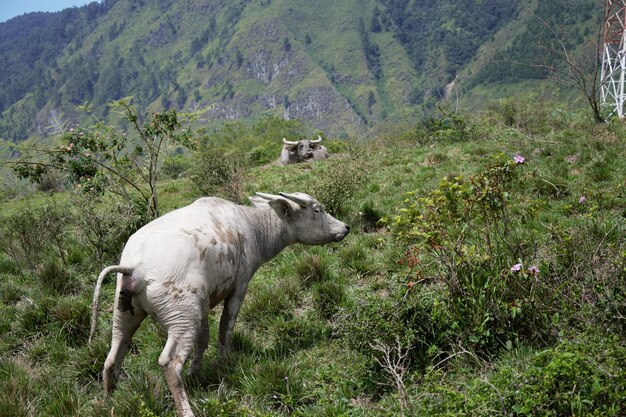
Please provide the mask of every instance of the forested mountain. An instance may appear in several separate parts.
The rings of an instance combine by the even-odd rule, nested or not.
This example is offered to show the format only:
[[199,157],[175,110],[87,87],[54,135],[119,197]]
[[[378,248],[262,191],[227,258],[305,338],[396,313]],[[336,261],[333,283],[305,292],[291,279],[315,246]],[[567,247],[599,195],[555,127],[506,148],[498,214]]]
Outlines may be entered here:
[[311,126],[332,135],[357,134],[380,122],[399,120],[419,113],[424,102],[443,98],[452,81],[462,96],[475,88],[546,77],[546,73],[528,65],[511,65],[511,61],[529,63],[544,53],[539,49],[554,41],[555,33],[567,40],[567,47],[580,52],[594,43],[603,4],[594,0],[570,0],[521,2],[502,0],[314,0],[108,0],[56,13],[30,13],[0,24],[0,138],[18,142],[32,136],[47,137],[78,121],[77,105],[89,101],[98,115],[106,117],[109,101],[132,95],[140,110],[164,108],[195,109],[214,105],[205,116],[207,121],[252,118],[265,113],[301,119]]

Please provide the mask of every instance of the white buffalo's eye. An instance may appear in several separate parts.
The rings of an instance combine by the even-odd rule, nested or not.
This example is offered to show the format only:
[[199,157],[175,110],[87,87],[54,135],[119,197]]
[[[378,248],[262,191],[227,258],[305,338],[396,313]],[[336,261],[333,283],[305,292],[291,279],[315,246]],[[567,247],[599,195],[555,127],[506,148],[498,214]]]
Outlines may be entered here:
[[319,213],[323,211],[322,207],[320,206],[315,206],[314,208],[314,212]]

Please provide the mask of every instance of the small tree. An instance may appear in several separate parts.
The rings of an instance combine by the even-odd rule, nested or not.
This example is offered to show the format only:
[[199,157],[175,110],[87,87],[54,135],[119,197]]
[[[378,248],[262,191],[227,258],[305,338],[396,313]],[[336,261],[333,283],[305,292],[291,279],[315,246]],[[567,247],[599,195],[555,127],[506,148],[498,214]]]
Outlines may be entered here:
[[600,33],[598,34],[590,69],[576,60],[569,52],[566,44],[553,27],[545,20],[538,16],[535,16],[550,33],[556,41],[557,47],[552,44],[546,46],[548,54],[546,55],[553,59],[544,63],[534,65],[548,71],[549,76],[557,82],[574,88],[580,92],[585,98],[591,110],[595,121],[600,123],[605,120],[601,111],[602,110],[599,96],[601,85],[599,78],[599,74],[601,66],[601,52]]
[[111,108],[119,110],[125,124],[130,125],[132,133],[109,125],[94,115],[87,105],[78,108],[90,113],[96,123],[92,126],[85,128],[77,126],[68,130],[60,137],[61,145],[56,148],[30,147],[19,147],[23,157],[13,163],[14,169],[20,177],[38,181],[51,169],[55,169],[65,174],[69,182],[82,192],[101,194],[107,191],[127,201],[136,201],[154,219],[160,214],[157,191],[160,161],[164,153],[171,147],[180,145],[190,148],[194,147],[191,141],[191,130],[182,127],[193,115],[172,110],[151,113],[141,122],[136,111],[131,104],[131,97],[109,103]]

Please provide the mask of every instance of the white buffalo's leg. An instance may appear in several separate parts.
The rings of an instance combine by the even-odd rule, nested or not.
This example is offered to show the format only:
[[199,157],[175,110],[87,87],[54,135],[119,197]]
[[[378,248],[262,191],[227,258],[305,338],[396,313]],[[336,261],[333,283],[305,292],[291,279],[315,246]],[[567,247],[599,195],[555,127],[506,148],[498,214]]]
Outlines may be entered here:
[[224,301],[224,305],[219,327],[219,351],[221,356],[223,356],[232,349],[232,336],[235,322],[245,296],[247,290],[247,286],[234,292]]
[[209,335],[208,316],[203,313],[202,321],[201,322],[201,326],[197,334],[196,338],[194,358],[190,366],[189,371],[189,375],[194,375],[198,372],[201,367],[204,353],[208,346],[209,339]]
[[167,342],[165,347],[159,358],[159,364],[163,369],[168,386],[173,396],[178,415],[180,417],[194,417],[188,398],[182,375],[184,364],[190,353],[196,338],[196,332],[190,329],[185,333],[181,333],[174,330],[169,333]]
[[131,339],[141,323],[147,314],[139,307],[134,307],[133,315],[130,311],[122,311],[114,309],[113,326],[111,348],[104,365],[103,376],[104,384],[107,395],[111,393],[119,376],[124,357],[128,349]]

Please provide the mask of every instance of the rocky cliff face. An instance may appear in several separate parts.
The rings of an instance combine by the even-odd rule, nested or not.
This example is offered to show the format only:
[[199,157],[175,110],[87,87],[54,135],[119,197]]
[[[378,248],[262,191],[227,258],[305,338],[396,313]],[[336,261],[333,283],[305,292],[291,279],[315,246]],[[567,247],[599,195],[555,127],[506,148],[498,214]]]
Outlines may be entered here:
[[210,117],[221,119],[236,119],[249,117],[260,112],[272,111],[286,119],[300,119],[315,128],[330,134],[357,134],[365,125],[362,119],[354,110],[349,102],[335,87],[324,70],[315,63],[300,44],[289,38],[293,37],[281,22],[270,19],[255,23],[245,32],[239,33],[232,41],[227,52],[222,55],[218,70],[208,83],[207,88],[217,88],[232,77],[245,79],[250,88],[245,90],[239,90],[218,100],[210,113]]

